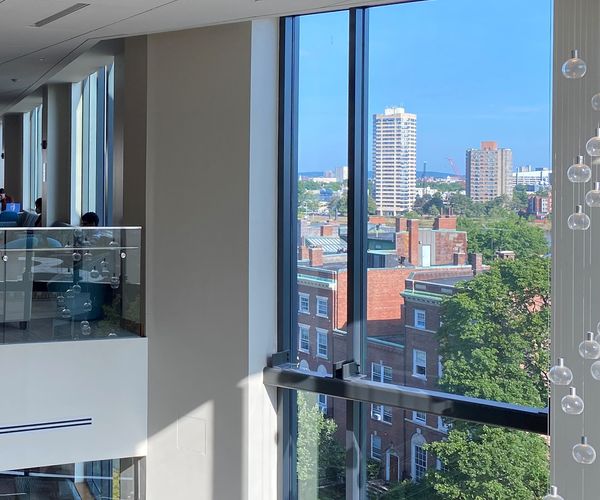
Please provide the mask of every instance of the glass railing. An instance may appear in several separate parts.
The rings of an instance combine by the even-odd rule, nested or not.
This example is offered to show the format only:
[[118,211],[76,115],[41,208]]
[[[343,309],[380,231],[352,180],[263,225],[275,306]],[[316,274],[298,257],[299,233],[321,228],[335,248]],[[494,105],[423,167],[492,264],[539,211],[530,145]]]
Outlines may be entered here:
[[141,227],[70,227],[66,228],[8,228],[0,230],[0,343],[20,343],[131,337],[143,336],[141,316]]

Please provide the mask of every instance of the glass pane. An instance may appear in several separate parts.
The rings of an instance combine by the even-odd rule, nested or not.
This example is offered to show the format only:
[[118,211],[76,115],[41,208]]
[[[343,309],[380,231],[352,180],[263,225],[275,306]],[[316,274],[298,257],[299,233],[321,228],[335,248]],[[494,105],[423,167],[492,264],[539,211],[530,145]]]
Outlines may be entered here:
[[[472,424],[461,421],[446,422],[449,429],[441,441],[437,434],[421,426],[396,424],[401,428],[394,431],[395,426],[384,432],[372,430],[368,436],[367,460],[368,498],[374,500],[437,500],[458,498],[463,499],[529,499],[540,498],[546,494],[548,478],[548,445],[545,438],[535,434],[494,427]],[[410,421],[410,412],[393,409]]]
[[3,257],[0,263],[0,343],[38,342],[142,336],[140,283],[141,233],[139,228],[83,228],[6,229],[1,234],[0,250]]
[[347,268],[347,171],[348,59],[348,11],[301,17],[299,22],[300,28],[299,42],[298,173],[298,287],[298,333],[294,346],[298,353],[298,361],[303,368],[331,374],[333,363],[347,358]]
[[118,459],[76,463],[7,471],[0,472],[0,496],[9,498],[28,499],[62,500],[99,499],[124,500],[143,500],[145,496],[140,494],[135,484],[139,481],[140,470],[143,466],[143,459],[137,458]]
[[[547,362],[549,305],[550,175],[550,105],[551,1],[535,0],[515,21],[508,11],[472,0],[403,3],[370,9],[369,44],[369,97],[372,148],[368,234],[368,373],[374,364],[385,367],[391,375],[386,382],[538,406],[546,406],[545,373]],[[477,69],[464,81],[464,54],[478,58]],[[511,62],[518,79],[500,71],[502,61]],[[401,43],[397,41],[396,26],[407,27]],[[476,178],[482,177],[492,191],[481,190]],[[507,22],[510,26],[510,42],[507,46]],[[440,73],[449,81],[440,85]],[[527,43],[535,34],[536,44]],[[451,159],[465,157],[465,163]],[[392,66],[390,60],[404,61]],[[390,106],[401,101],[405,106]]]
[[297,392],[297,405],[298,409],[297,418],[298,429],[297,446],[297,465],[298,499],[303,500],[341,500],[345,498],[345,415],[346,401],[328,396],[305,392]]
[[[535,0],[525,6],[516,0],[500,5],[474,0],[436,0],[369,8],[369,104],[371,152],[369,189],[367,366],[364,371],[373,381],[454,393],[536,407],[546,407],[550,309],[549,256],[551,205],[550,140],[551,0]],[[522,486],[533,479],[514,475],[513,490],[529,492],[504,496],[486,489],[488,480],[504,481],[504,475],[528,465],[517,444],[512,464],[502,462],[503,446],[519,433],[494,429],[487,442],[459,432],[434,415],[373,407],[367,418],[367,432],[381,437],[382,454],[397,454],[398,472],[382,469],[376,479],[389,489],[391,483],[406,480],[428,484],[421,492],[402,485],[394,498],[534,498],[545,490]],[[427,450],[410,442],[416,434],[433,447],[467,436],[465,460],[492,460],[495,452],[500,460],[488,479],[478,476],[475,482],[482,481],[480,495],[460,494],[460,489],[433,490],[426,473],[437,463]],[[526,440],[523,447],[539,458],[539,439]],[[455,474],[455,488],[466,478],[465,470]],[[546,475],[540,473],[536,480],[545,484]]]

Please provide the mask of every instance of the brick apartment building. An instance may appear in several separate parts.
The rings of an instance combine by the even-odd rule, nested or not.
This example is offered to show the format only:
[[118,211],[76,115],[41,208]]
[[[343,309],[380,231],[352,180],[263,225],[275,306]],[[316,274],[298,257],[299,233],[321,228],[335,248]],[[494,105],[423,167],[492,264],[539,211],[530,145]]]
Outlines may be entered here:
[[[467,280],[483,269],[481,256],[471,255],[467,265],[467,234],[456,230],[456,217],[438,217],[431,228],[419,228],[419,221],[397,218],[391,228],[382,217],[370,219],[369,238],[370,255],[369,266],[367,274],[368,285],[367,296],[367,369],[373,381],[431,389],[435,389],[441,372],[436,333],[440,325],[440,305],[444,297],[453,293],[456,282]],[[346,242],[343,237],[343,228],[333,224],[324,224],[316,232],[314,227],[301,233],[298,257],[298,355],[301,368],[326,374],[332,373],[333,363],[351,358],[351,339],[347,332],[347,295]],[[372,404],[368,420],[369,458],[381,461],[381,477],[387,481],[396,481],[408,478],[420,479],[427,467],[438,466],[422,448],[426,442],[442,439],[446,433],[443,421],[435,416]],[[345,418],[345,403],[322,395],[318,401],[322,410],[341,424]]]

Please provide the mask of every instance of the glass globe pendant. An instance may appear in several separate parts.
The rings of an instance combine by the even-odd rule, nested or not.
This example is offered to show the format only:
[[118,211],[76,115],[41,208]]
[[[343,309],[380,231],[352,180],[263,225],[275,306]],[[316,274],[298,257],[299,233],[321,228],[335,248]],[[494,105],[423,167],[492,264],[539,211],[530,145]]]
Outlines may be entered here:
[[584,183],[590,180],[592,173],[590,167],[585,164],[583,155],[577,156],[573,165],[571,165],[567,171],[567,176],[570,182],[575,183]]
[[584,402],[581,397],[576,394],[576,389],[572,386],[568,395],[564,396],[561,400],[561,407],[563,411],[567,414],[572,415],[578,415],[584,412]]
[[596,93],[591,99],[591,103],[592,109],[596,111],[600,111],[600,93]]
[[590,225],[590,220],[588,216],[583,212],[581,205],[577,205],[574,213],[570,215],[567,222],[568,226],[571,230],[587,230]]
[[110,280],[110,284],[112,289],[118,289],[120,285],[120,278],[117,276],[113,274],[113,275]]
[[591,366],[590,371],[591,369],[591,374],[594,379],[600,381],[600,361],[595,361]]
[[572,371],[568,367],[564,365],[564,358],[558,358],[557,364],[550,369],[548,373],[548,378],[553,384],[558,385],[565,386],[570,384],[573,378]]
[[92,301],[87,301],[85,302],[84,302],[82,307],[85,312],[89,312],[92,310],[93,306],[91,302]]
[[68,288],[65,293],[65,297],[68,299],[70,299],[74,298],[76,294],[75,293],[72,288]]
[[84,320],[84,321],[81,322],[81,331],[82,335],[87,336],[89,336],[91,332],[91,328],[89,322]]
[[544,496],[542,500],[565,500],[562,496],[558,494],[558,488],[554,485],[550,487],[550,493],[545,496]]
[[74,264],[75,263],[80,262],[82,258],[82,255],[78,252],[73,252],[72,256]]
[[572,450],[572,455],[575,461],[581,464],[592,464],[596,458],[596,454],[595,450],[592,446],[588,444],[587,437],[582,435],[581,442],[575,445]]
[[90,277],[93,279],[97,279],[100,275],[99,271],[95,268],[97,267],[93,267],[93,268],[90,272]]
[[582,341],[579,345],[579,354],[585,359],[596,359],[600,358],[600,344],[594,340],[594,336],[593,332],[586,332],[586,340]]
[[72,290],[75,295],[79,295],[81,293],[82,289],[80,285],[76,283],[77,284],[73,285]]
[[62,309],[61,313],[61,317],[64,319],[69,319],[71,316],[71,312],[69,308],[66,307]]
[[59,295],[56,297],[57,305],[58,306],[64,306],[65,304],[65,298],[63,295]]
[[574,49],[571,53],[571,58],[564,63],[562,67],[562,73],[565,78],[570,79],[579,79],[583,78],[587,70],[587,66],[584,60],[579,58],[578,50]]
[[596,135],[592,137],[587,141],[586,146],[586,150],[589,155],[593,157],[600,156],[600,126],[596,130]]
[[587,193],[585,199],[586,204],[590,207],[600,207],[600,182],[594,182],[594,188]]

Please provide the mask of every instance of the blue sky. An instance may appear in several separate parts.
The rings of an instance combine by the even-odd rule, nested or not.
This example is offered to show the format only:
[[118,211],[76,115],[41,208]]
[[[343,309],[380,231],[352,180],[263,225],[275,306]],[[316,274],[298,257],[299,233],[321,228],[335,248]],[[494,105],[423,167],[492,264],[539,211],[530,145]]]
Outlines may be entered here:
[[[512,148],[514,165],[550,166],[551,20],[552,0],[427,0],[422,2],[371,8],[370,13],[370,49],[369,107],[371,115],[389,106],[404,106],[408,112],[417,113],[417,136],[418,172],[426,160],[430,171],[451,171],[447,158],[453,158],[460,171],[464,171],[465,150],[479,145],[481,140],[497,140],[500,146]],[[329,170],[347,163],[347,121],[348,15],[346,11],[302,17],[300,39],[299,168],[300,172]]]

